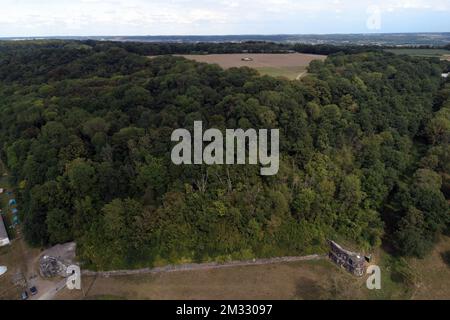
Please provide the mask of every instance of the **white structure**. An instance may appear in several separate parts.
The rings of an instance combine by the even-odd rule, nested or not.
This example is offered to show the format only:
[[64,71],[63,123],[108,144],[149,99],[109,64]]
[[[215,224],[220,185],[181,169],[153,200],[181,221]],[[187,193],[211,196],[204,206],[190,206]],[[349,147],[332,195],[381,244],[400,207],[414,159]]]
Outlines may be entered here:
[[444,78],[448,78],[449,74],[450,73],[443,73],[442,76]]
[[3,246],[10,244],[10,242],[6,229],[5,225],[1,216],[0,214],[0,247]]
[[7,272],[7,267],[5,266],[0,266],[0,276],[1,276]]

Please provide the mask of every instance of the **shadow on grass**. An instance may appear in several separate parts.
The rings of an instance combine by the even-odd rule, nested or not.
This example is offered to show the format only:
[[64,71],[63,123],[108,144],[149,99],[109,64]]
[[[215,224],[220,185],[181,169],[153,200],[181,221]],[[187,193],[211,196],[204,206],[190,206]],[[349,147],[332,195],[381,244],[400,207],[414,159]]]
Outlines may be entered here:
[[442,252],[441,255],[442,260],[445,262],[448,267],[450,267],[450,251],[444,251],[446,252]]

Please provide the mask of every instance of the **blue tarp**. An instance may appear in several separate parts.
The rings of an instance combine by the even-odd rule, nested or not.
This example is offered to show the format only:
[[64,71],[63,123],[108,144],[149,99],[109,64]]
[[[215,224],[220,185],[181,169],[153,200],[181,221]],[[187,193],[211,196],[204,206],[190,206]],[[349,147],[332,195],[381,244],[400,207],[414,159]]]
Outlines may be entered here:
[[15,214],[19,213],[18,212],[18,209],[14,208],[13,210],[12,208],[12,213]]
[[10,199],[9,202],[10,207],[12,205],[16,205],[16,200],[14,199]]

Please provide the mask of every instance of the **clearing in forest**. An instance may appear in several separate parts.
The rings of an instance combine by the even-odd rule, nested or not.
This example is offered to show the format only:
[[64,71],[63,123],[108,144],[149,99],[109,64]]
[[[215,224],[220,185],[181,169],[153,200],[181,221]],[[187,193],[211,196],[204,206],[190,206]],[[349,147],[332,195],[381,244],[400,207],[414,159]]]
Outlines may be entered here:
[[234,67],[248,67],[256,69],[263,75],[268,75],[278,77],[284,77],[292,80],[300,78],[306,74],[307,68],[312,61],[317,60],[325,60],[326,56],[322,55],[291,53],[285,54],[221,54],[199,55],[182,55],[183,57],[200,62],[216,64],[225,69],[228,69]]

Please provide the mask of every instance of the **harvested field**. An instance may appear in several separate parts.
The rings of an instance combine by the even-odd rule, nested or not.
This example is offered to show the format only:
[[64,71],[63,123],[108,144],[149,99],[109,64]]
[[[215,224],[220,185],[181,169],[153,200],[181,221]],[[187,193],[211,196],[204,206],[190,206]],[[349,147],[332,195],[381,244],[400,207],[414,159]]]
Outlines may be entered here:
[[[183,57],[197,61],[213,64],[217,64],[223,68],[226,69],[234,67],[243,67],[245,66],[253,68],[276,67],[291,67],[308,66],[312,60],[325,60],[326,56],[294,53],[292,54],[222,54],[200,55],[183,55]],[[243,61],[243,59],[249,58],[254,61]]]
[[216,64],[225,69],[228,69],[234,67],[249,67],[257,70],[264,75],[278,76],[285,77],[292,80],[297,79],[306,74],[306,68],[313,60],[325,60],[327,56],[308,54],[293,53],[291,54],[222,54],[200,55],[180,55],[188,59],[211,64]]

